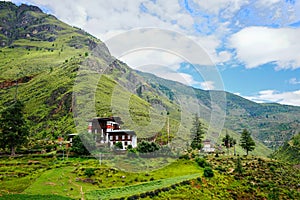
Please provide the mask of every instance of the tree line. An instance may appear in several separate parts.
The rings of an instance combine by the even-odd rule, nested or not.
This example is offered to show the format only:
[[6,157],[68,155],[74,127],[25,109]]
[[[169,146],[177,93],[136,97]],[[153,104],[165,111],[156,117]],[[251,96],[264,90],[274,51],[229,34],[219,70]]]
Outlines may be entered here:
[[[8,148],[11,152],[11,155],[14,156],[17,147],[24,145],[28,141],[29,133],[29,129],[27,125],[26,121],[24,117],[24,105],[21,101],[16,99],[16,100],[0,112],[0,148],[4,149]],[[198,115],[195,115],[192,126],[191,131],[190,129],[192,140],[190,146],[192,149],[196,149],[200,150],[202,147],[202,140],[205,134],[204,127]],[[248,156],[249,151],[253,151],[255,147],[255,143],[251,136],[251,133],[245,128],[241,134],[240,145],[245,151]],[[154,144],[144,142],[139,145],[139,152],[152,152],[159,149],[159,146]],[[229,151],[229,148],[233,147],[235,148],[236,143],[236,139],[230,137],[227,132],[225,136],[222,140],[223,144]],[[82,147],[80,145],[80,150]]]
[[[205,134],[205,132],[203,124],[200,120],[198,115],[196,114],[195,114],[192,127],[190,131],[191,133],[191,137],[192,141],[190,145],[192,149],[196,149],[201,150],[203,141],[202,140]],[[246,155],[248,155],[251,150],[252,152],[255,148],[255,142],[252,137],[250,132],[246,129],[244,129],[241,134],[240,142],[240,146],[246,151]],[[226,147],[227,151],[229,151],[229,148],[234,147],[234,154],[236,154],[235,150],[235,146],[237,143],[237,141],[227,133],[226,134],[224,138],[222,138],[222,145]]]

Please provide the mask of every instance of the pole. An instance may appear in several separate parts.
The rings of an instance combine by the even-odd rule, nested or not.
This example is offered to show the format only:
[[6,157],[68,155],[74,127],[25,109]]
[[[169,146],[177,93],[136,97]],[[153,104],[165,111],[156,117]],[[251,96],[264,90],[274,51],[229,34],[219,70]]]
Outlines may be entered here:
[[170,133],[169,126],[169,117],[168,115],[167,122],[167,135],[168,133],[167,143],[169,146],[169,131]]

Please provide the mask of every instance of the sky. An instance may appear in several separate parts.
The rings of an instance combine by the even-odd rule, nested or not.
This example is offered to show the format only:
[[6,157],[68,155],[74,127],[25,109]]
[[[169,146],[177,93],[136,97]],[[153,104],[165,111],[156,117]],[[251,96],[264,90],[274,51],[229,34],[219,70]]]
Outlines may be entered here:
[[[112,0],[108,1],[100,0],[53,0],[49,1],[43,0],[11,0],[18,5],[24,3],[39,6],[43,11],[54,15],[59,19],[69,24],[83,29],[106,43],[112,54],[135,69],[153,73],[161,77],[178,81],[197,88],[206,89],[225,90],[257,102],[274,102],[284,104],[300,106],[300,42],[299,38],[300,32],[300,0],[178,0]],[[125,52],[114,53],[114,46],[120,38],[132,38],[126,45],[131,45],[130,41],[139,43],[139,45],[132,44],[132,48],[127,48]],[[159,31],[150,31],[148,35],[142,30],[146,28]],[[212,69],[212,74],[208,75],[207,71]],[[167,43],[172,40],[175,44]],[[196,47],[201,47],[203,51]]]

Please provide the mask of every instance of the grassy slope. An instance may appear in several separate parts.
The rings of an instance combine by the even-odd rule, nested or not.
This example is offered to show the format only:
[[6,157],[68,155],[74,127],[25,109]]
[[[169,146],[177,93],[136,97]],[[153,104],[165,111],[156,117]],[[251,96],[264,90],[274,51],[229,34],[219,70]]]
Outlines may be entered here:
[[[2,171],[0,182],[0,199],[5,199],[39,197],[46,194],[50,198],[70,197],[76,199],[83,197],[86,199],[99,199],[99,197],[106,199],[118,198],[132,196],[151,197],[157,199],[174,199],[178,198],[191,199],[237,199],[258,199],[271,198],[295,199],[299,198],[300,194],[297,188],[298,181],[300,177],[300,171],[291,165],[276,161],[255,157],[241,158],[244,171],[242,174],[232,172],[236,164],[236,157],[226,156],[216,158],[212,157],[208,157],[207,161],[213,167],[215,176],[212,178],[204,178],[202,169],[194,161],[181,159],[174,162],[161,169],[146,172],[134,173],[120,171],[105,165],[100,166],[98,160],[90,159],[71,158],[67,161],[62,161],[61,159],[40,157],[35,156],[11,159],[0,158],[0,163]],[[88,178],[84,173],[87,168],[93,168],[95,174]],[[21,195],[1,196],[9,193],[23,193]],[[24,186],[19,184],[23,180],[29,180],[24,182]],[[93,183],[83,182],[90,179]],[[29,164],[33,161],[37,162],[34,164]],[[10,176],[12,172],[15,176]],[[8,167],[6,171],[4,167]]]
[[285,144],[272,154],[272,157],[283,161],[292,163],[296,164],[300,164],[300,135],[298,132],[298,134],[293,136],[293,138],[289,141],[285,143]]

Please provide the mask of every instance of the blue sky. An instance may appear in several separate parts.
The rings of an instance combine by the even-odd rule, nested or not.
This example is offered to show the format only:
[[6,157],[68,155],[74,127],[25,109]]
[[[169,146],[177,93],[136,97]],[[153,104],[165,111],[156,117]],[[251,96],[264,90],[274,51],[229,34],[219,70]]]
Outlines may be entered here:
[[[140,49],[117,57],[136,69],[151,72],[162,77],[179,81],[198,88],[207,89],[224,89],[228,91],[258,102],[274,102],[300,106],[300,42],[299,38],[300,32],[300,0],[262,0],[258,1],[246,0],[178,0],[129,0],[113,0],[109,1],[99,0],[67,0],[63,1],[57,0],[48,1],[42,0],[12,0],[16,4],[25,3],[39,6],[45,11],[54,15],[66,23],[82,28],[105,42],[119,34],[123,34],[133,29],[144,28],[153,28],[170,30],[183,35],[203,48],[211,60],[211,63],[191,63],[171,51],[158,49]],[[219,88],[215,80],[208,77],[203,77],[193,69],[193,65],[201,68],[210,66],[216,68],[223,81],[223,88]],[[189,45],[180,44],[188,51]],[[146,41],[152,38],[145,38]]]

